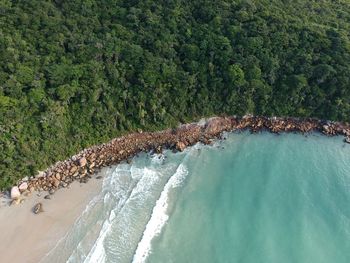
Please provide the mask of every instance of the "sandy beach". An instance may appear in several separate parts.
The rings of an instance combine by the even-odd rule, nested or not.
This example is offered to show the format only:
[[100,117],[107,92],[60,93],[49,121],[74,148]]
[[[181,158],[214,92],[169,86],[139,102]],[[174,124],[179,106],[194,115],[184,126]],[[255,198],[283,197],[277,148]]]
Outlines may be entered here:
[[[103,179],[98,179],[92,178],[89,183],[83,184],[76,182],[72,183],[69,188],[61,189],[52,195],[50,200],[43,199],[47,192],[35,192],[25,199],[24,203],[17,205],[8,206],[5,199],[0,199],[0,262],[27,263],[38,262],[45,256],[68,231],[83,211],[89,202],[101,189]],[[33,206],[38,202],[42,202],[44,212],[36,215],[32,211]]]

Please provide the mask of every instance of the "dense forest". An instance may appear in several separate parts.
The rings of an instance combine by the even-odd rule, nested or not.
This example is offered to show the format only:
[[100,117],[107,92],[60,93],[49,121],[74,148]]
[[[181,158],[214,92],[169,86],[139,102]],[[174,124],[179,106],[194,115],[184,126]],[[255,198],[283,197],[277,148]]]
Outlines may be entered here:
[[249,113],[261,115],[276,116],[318,117],[324,119],[348,121],[350,114],[350,3],[346,0],[197,0],[190,1],[178,0],[78,0],[72,1],[54,0],[0,0],[0,188],[6,187],[23,177],[33,175],[57,161],[62,160],[88,146],[106,141],[116,136],[130,131],[159,129],[206,116],[231,114],[242,115]]

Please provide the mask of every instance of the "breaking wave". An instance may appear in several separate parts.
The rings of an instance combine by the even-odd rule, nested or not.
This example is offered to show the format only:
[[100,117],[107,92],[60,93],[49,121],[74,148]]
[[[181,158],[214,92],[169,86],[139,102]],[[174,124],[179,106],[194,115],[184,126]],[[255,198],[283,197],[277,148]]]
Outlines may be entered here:
[[145,261],[151,250],[151,242],[154,237],[161,233],[162,228],[166,223],[169,217],[167,213],[168,203],[169,194],[171,189],[180,186],[184,180],[188,172],[184,165],[180,164],[175,174],[170,178],[156,203],[155,207],[153,209],[151,217],[147,224],[141,240],[138,244],[133,260],[134,263],[140,263]]
[[78,262],[91,263],[116,262],[131,262],[134,257],[134,262],[142,262],[141,258],[145,259],[150,250],[153,237],[159,234],[169,217],[167,209],[171,190],[181,185],[188,172],[184,163],[186,156],[191,150],[187,150],[183,153],[150,155],[145,153],[133,159],[132,164],[125,163],[110,167],[105,173],[101,192],[91,200],[85,210],[77,220],[70,230],[46,256],[42,259],[41,263],[67,262],[72,263]]

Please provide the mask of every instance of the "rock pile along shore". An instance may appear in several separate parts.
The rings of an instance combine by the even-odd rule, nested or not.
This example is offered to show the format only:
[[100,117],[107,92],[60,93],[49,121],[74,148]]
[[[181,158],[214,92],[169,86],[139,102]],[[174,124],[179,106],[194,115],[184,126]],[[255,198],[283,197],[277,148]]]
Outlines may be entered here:
[[11,198],[18,203],[20,198],[27,195],[35,190],[40,191],[47,191],[51,194],[59,188],[64,188],[76,180],[85,183],[103,167],[117,164],[132,157],[141,152],[146,152],[153,151],[157,153],[161,153],[163,149],[170,149],[182,151],[187,147],[195,144],[199,142],[206,144],[210,144],[211,140],[215,138],[219,138],[224,131],[250,130],[251,132],[268,131],[275,133],[286,132],[296,132],[305,133],[317,131],[329,136],[341,135],[345,136],[344,141],[350,143],[350,125],[346,123],[324,121],[313,119],[280,118],[272,117],[272,118],[253,116],[248,115],[241,118],[235,117],[214,117],[202,122],[182,125],[175,129],[169,129],[158,132],[144,132],[132,133],[128,135],[114,139],[107,143],[85,149],[76,155],[64,161],[58,162],[51,167],[35,176],[20,180],[17,185],[11,189]]

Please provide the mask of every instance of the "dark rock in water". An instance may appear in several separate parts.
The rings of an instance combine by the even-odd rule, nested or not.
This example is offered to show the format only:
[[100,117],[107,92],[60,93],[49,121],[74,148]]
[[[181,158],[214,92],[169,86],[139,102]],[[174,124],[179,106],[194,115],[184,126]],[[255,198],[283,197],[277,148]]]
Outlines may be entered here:
[[164,151],[163,150],[161,146],[159,146],[155,148],[155,153],[160,154]]
[[350,137],[346,137],[344,140],[345,142],[350,144]]
[[38,214],[42,212],[43,212],[43,208],[42,203],[37,203],[33,208],[33,212],[34,214]]
[[56,192],[55,191],[54,189],[50,189],[49,192],[50,195],[52,195]]
[[104,177],[100,176],[97,176],[96,179],[102,179]]
[[51,195],[47,195],[43,198],[46,199],[50,200],[51,199]]

